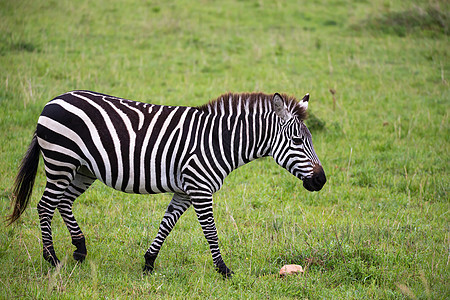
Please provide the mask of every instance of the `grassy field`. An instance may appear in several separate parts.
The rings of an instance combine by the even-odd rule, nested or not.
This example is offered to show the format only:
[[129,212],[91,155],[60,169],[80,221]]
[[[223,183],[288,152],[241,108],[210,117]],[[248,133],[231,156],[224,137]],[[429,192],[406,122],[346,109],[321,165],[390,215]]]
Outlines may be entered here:
[[[224,280],[214,270],[208,247],[192,209],[187,211],[165,243],[156,263],[156,274],[142,276],[143,254],[150,245],[171,195],[142,196],[122,194],[97,183],[74,204],[74,213],[87,238],[88,256],[83,264],[74,263],[69,234],[58,213],[53,220],[55,250],[64,263],[56,270],[42,259],[39,223],[36,208],[46,182],[41,163],[31,205],[17,223],[10,227],[0,226],[0,298],[76,299],[81,298],[217,298],[400,299],[450,299],[449,152],[450,72],[449,41],[450,5],[448,1],[391,1],[387,0],[331,1],[106,1],[2,0],[0,8],[0,216],[10,213],[10,190],[21,158],[28,146],[40,112],[47,101],[64,92],[75,89],[89,89],[126,98],[168,105],[200,105],[226,92],[262,91],[268,93],[283,92],[301,97],[309,91],[312,116],[308,122],[316,150],[328,177],[327,185],[318,193],[307,193],[299,181],[269,158],[253,162],[233,172],[215,197],[214,209],[222,253],[227,264],[235,273],[232,280]],[[279,278],[278,269],[289,263],[301,264],[306,270],[305,275]]]

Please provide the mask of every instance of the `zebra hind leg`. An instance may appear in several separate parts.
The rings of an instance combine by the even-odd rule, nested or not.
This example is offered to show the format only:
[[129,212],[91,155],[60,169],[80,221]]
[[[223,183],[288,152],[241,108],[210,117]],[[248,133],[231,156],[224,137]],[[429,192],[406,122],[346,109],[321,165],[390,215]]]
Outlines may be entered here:
[[145,259],[145,265],[143,270],[145,274],[150,273],[154,270],[154,263],[161,248],[166,238],[169,234],[173,228],[180,216],[190,207],[191,203],[190,198],[186,195],[174,194],[172,199],[169,204],[161,222],[158,232],[150,247],[144,255]]
[[48,180],[47,184],[42,197],[37,206],[37,210],[39,215],[42,238],[43,246],[43,255],[44,259],[50,263],[51,265],[56,266],[59,262],[54,249],[52,237],[51,223],[56,208],[59,202],[59,198],[63,192],[67,188],[61,183],[55,183]]
[[85,259],[87,252],[84,235],[79,226],[72,212],[72,207],[74,200],[87,190],[96,179],[93,174],[84,168],[80,168],[71,183],[62,196],[58,205],[58,209],[70,233],[72,239],[72,243],[76,248],[73,254],[74,259],[81,262]]

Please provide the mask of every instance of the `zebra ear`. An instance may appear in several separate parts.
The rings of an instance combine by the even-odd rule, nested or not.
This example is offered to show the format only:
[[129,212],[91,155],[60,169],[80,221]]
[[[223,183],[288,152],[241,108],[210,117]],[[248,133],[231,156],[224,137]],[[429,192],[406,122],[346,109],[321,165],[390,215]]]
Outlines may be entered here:
[[305,109],[303,110],[307,110],[308,106],[309,98],[309,93],[308,93],[302,98],[303,99],[299,101],[299,105]]
[[279,117],[284,121],[285,121],[289,120],[291,116],[290,115],[286,108],[285,103],[282,97],[279,93],[275,93],[273,97],[272,102],[274,109],[274,110],[278,117]]

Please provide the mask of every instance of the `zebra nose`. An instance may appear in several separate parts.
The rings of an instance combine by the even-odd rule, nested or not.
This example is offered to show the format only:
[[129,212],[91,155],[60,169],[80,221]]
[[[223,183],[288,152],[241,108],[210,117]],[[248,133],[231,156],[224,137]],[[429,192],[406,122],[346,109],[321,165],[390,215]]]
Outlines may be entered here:
[[315,165],[313,168],[313,174],[311,177],[303,179],[303,186],[309,191],[320,191],[325,184],[326,182],[326,176],[322,166],[320,165]]

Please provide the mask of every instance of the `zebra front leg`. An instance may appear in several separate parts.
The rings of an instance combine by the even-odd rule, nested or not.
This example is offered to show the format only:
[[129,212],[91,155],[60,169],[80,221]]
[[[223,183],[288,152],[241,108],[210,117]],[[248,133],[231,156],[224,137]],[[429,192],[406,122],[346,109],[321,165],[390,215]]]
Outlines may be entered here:
[[37,208],[40,220],[40,224],[42,236],[43,248],[43,256],[45,260],[49,262],[52,266],[56,266],[60,262],[56,255],[55,251],[53,246],[52,237],[51,223],[53,215],[57,205],[56,201],[52,201],[48,196],[49,192],[46,190],[43,196],[39,202]]
[[192,200],[193,206],[197,215],[198,220],[202,228],[205,237],[209,244],[210,249],[212,256],[213,262],[217,271],[222,274],[224,278],[231,278],[233,272],[228,268],[224,262],[220,252],[218,241],[218,237],[213,214],[212,201],[212,195],[207,196],[200,196],[202,197],[195,196],[191,196]]
[[190,198],[186,195],[174,194],[169,204],[161,222],[159,228],[158,232],[155,238],[150,247],[144,255],[145,259],[144,273],[151,273],[154,268],[154,263],[161,248],[166,238],[169,234],[173,228],[180,216],[190,207],[191,203]]

